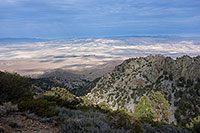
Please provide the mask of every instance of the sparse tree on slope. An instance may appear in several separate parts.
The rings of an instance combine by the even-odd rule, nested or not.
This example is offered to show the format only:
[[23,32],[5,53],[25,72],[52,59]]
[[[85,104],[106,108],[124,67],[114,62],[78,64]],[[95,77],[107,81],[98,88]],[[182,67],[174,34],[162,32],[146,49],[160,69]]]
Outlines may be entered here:
[[134,115],[136,119],[147,122],[151,122],[154,118],[155,114],[153,108],[151,100],[148,100],[150,99],[146,96],[142,96],[140,99],[139,103],[135,105],[134,110]]
[[159,123],[161,120],[168,121],[171,117],[170,108],[170,104],[168,102],[161,93],[162,92],[154,92],[153,94],[152,92],[150,99],[152,102],[154,110],[156,114],[156,119]]

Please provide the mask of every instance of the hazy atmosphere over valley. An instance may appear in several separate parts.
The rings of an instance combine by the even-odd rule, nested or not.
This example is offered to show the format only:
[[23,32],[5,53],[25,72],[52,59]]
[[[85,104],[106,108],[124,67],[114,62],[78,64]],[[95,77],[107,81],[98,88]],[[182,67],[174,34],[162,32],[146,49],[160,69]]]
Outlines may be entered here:
[[80,39],[54,40],[40,40],[36,42],[29,40],[22,39],[18,42],[11,42],[16,39],[0,40],[0,69],[9,71],[13,72],[17,72],[24,75],[40,74],[47,70],[57,69],[58,68],[78,70],[85,68],[89,68],[104,64],[111,63],[114,61],[118,61],[119,62],[126,59],[134,57],[143,57],[149,55],[155,55],[157,54],[174,57],[172,58],[178,57],[184,55],[196,56],[200,54],[200,39],[196,38],[189,38],[168,36],[164,37],[154,36],[134,36],[132,37],[94,38]]

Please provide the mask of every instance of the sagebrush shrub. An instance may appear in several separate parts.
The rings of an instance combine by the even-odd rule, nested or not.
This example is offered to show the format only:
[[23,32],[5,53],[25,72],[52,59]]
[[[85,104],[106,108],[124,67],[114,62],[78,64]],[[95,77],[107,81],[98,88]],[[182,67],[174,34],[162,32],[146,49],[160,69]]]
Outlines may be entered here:
[[6,102],[8,103],[3,103],[3,105],[0,105],[0,116],[1,116],[11,113],[9,112],[13,112],[18,111],[18,109],[17,105],[14,105],[10,102]]

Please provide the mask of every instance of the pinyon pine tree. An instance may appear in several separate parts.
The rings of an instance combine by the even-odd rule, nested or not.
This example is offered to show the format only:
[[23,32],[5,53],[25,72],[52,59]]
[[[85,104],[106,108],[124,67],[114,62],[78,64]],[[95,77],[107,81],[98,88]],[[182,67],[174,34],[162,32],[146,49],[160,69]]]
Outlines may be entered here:
[[134,110],[134,115],[137,120],[140,120],[146,122],[151,122],[154,118],[155,114],[153,108],[151,100],[148,100],[150,99],[146,96],[142,96],[140,99],[139,103],[135,105]]
[[168,122],[171,117],[170,108],[170,104],[168,102],[161,93],[162,92],[154,92],[153,94],[152,92],[150,99],[152,102],[154,110],[156,114],[156,119],[159,123],[162,119],[162,121],[166,121]]

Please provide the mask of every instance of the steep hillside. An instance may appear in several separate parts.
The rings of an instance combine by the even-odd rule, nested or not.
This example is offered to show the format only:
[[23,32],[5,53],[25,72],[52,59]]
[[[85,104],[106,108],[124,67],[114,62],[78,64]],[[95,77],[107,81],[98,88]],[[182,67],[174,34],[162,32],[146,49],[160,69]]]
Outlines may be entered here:
[[57,70],[47,72],[39,77],[39,78],[31,80],[33,84],[33,88],[38,91],[50,90],[53,87],[60,87],[65,88],[71,92],[71,93],[79,95],[83,95],[82,94],[78,94],[78,91],[82,90],[82,88],[92,82],[89,82],[91,81],[85,79],[79,75],[77,74],[72,73],[61,69],[55,69]]
[[62,69],[57,69],[46,71],[44,74],[35,76],[31,80],[33,85],[32,86],[36,92],[43,92],[47,90],[49,90],[53,87],[58,87],[65,88],[72,93],[78,96],[82,96],[87,94],[91,89],[95,87],[96,83],[99,79],[101,77],[106,73],[111,72],[114,68],[115,66],[119,65],[122,61],[118,60],[120,61],[110,61],[104,64],[94,66],[90,68],[86,68],[78,70]]
[[124,108],[131,112],[132,112],[136,103],[137,103],[141,96],[145,95],[149,96],[153,92],[157,91],[161,91],[164,95],[171,105],[171,111],[173,115],[172,121],[177,122],[183,125],[187,122],[192,118],[199,115],[200,111],[200,57],[193,57],[185,56],[175,59],[175,60],[169,57],[159,56],[161,55],[151,56],[151,55],[146,57],[134,58],[126,60],[120,65],[115,67],[113,71],[103,76],[92,90],[87,96],[90,100],[91,99],[97,103],[103,102],[104,101],[111,105],[112,109]]

